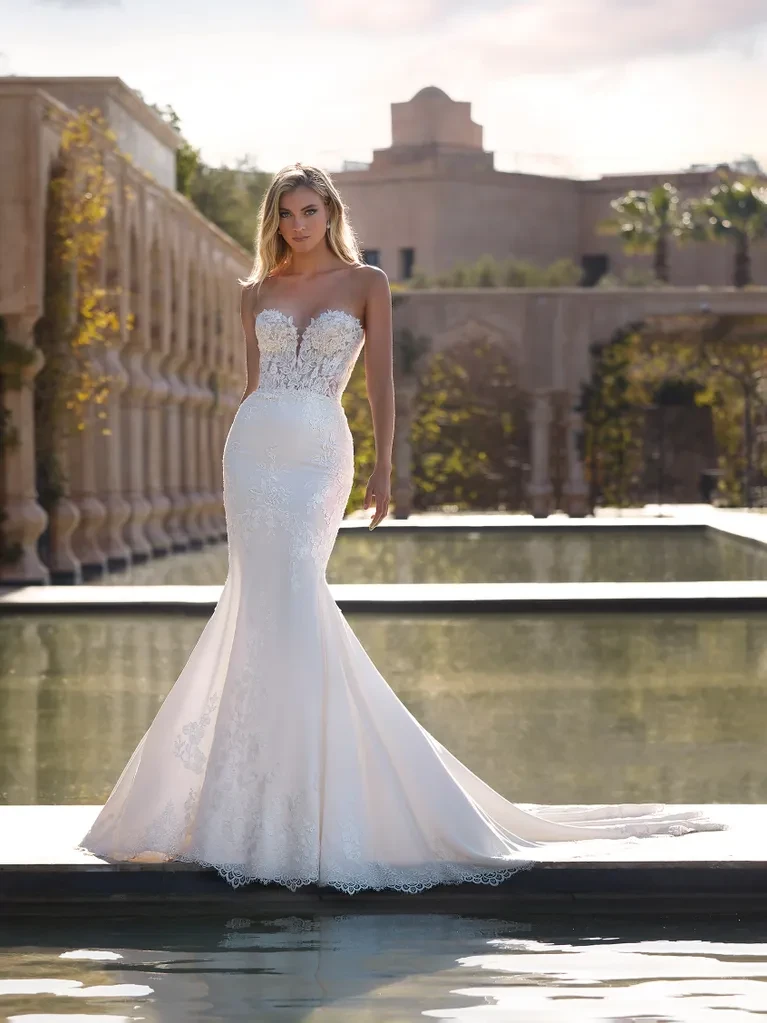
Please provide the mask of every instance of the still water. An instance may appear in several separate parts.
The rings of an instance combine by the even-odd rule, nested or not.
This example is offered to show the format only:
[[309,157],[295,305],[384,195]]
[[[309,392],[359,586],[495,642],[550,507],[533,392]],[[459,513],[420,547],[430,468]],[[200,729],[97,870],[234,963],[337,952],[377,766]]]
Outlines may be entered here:
[[[485,780],[512,801],[550,803],[664,802],[677,803],[767,803],[767,776],[763,769],[767,729],[767,618],[758,611],[729,613],[554,613],[498,614],[355,613],[346,616],[373,660],[406,705],[431,733]],[[181,670],[207,619],[202,615],[0,615],[0,802],[10,804],[102,803]]]
[[767,936],[763,925],[680,923],[646,925],[594,920],[584,923],[474,919],[469,917],[400,914],[278,918],[270,921],[235,917],[216,923],[98,924],[0,927],[0,1013],[13,1023],[146,1021],[150,1023],[257,1021],[284,1023],[399,1023],[415,1020],[450,1020],[465,1023],[585,1023],[589,1021],[664,1021],[668,1023],[727,1023],[764,1016],[767,1011]]
[[[516,527],[501,531],[435,530],[424,528],[417,532],[383,528],[371,534],[366,528],[341,530],[328,566],[327,577],[330,583],[453,583],[490,582],[678,581],[767,579],[767,548],[712,530],[653,527],[572,528],[567,532]],[[205,549],[153,561],[93,581],[100,584],[193,585],[223,584],[227,571],[227,544],[221,543]]]

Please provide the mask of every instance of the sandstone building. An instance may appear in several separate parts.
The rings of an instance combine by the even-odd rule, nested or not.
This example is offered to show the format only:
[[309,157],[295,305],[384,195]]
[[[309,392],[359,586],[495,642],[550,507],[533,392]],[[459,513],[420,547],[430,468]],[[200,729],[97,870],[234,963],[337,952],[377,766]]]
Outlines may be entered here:
[[[474,261],[486,253],[498,258],[526,258],[542,266],[567,257],[583,268],[583,283],[592,284],[605,272],[620,274],[629,264],[650,266],[649,257],[626,257],[617,238],[596,233],[596,223],[611,214],[610,200],[632,189],[648,189],[667,180],[677,187],[682,198],[704,195],[717,180],[714,170],[607,175],[591,181],[494,170],[494,154],[483,149],[483,128],[471,119],[471,103],[454,101],[440,88],[425,87],[408,102],[391,103],[392,146],[375,150],[370,166],[332,175],[348,204],[368,261],[381,266],[392,280],[407,280],[416,266],[430,275],[450,270],[458,261]],[[732,247],[700,242],[671,249],[671,283],[678,286],[729,285],[732,280]],[[767,284],[767,244],[763,243],[754,250],[753,276],[756,283]]]
[[[18,433],[19,445],[0,451],[0,528],[19,556],[0,565],[0,584],[78,582],[111,569],[223,539],[222,446],[245,386],[237,278],[248,272],[253,258],[175,190],[176,133],[119,78],[40,78],[0,77],[0,317],[6,338],[30,352],[22,388],[4,386],[0,351],[0,405]],[[397,515],[408,516],[412,498],[410,434],[420,373],[432,355],[479,338],[508,356],[530,428],[524,482],[524,506],[538,516],[559,508],[577,516],[585,512],[587,492],[579,450],[578,395],[590,374],[589,345],[648,313],[767,313],[767,288],[741,293],[719,286],[702,294],[689,284],[727,285],[731,252],[709,244],[673,255],[674,288],[659,292],[648,289],[463,289],[408,293],[395,306],[395,346],[406,336],[428,339],[428,344],[398,383],[394,493]],[[393,146],[377,152],[369,169],[334,174],[370,261],[380,262],[392,280],[407,278],[417,264],[432,273],[485,254],[528,257],[544,264],[567,255],[589,267],[606,252],[614,270],[623,266],[615,241],[595,236],[593,228],[613,195],[644,180],[611,178],[585,182],[497,172],[467,105],[431,87],[404,104],[393,104]],[[107,155],[108,170],[119,185],[109,216],[101,271],[103,282],[121,286],[120,313],[136,316],[136,330],[122,332],[97,358],[115,380],[106,406],[108,433],[89,428],[73,437],[56,437],[68,476],[67,491],[49,515],[40,507],[35,444],[34,384],[44,359],[34,335],[45,304],[46,194],[67,121],[79,105],[100,108],[117,137],[118,152]],[[680,186],[700,193],[709,179],[705,174],[676,176]],[[764,279],[764,247],[754,258],[755,279]]]

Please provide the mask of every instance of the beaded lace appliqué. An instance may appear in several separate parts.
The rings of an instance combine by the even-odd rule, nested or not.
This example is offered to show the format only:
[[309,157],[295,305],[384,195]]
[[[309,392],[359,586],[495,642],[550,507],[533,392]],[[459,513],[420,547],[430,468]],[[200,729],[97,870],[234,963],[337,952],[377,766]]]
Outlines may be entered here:
[[364,328],[357,317],[343,310],[327,309],[312,319],[300,335],[291,317],[277,309],[268,308],[261,311],[255,321],[260,354],[260,374],[259,389],[311,390],[330,397],[340,398],[349,378],[364,338]]

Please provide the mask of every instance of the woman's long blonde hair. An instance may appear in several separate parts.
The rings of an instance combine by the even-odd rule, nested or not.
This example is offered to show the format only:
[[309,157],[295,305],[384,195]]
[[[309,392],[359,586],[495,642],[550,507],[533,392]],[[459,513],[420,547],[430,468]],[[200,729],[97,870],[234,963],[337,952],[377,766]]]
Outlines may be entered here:
[[363,265],[362,255],[355,234],[348,218],[348,210],[328,174],[319,167],[297,163],[283,168],[275,174],[264,196],[259,209],[258,226],[255,241],[255,259],[251,272],[247,278],[238,282],[245,287],[255,286],[289,260],[290,248],[279,232],[279,208],[282,195],[303,185],[317,192],[323,201],[330,226],[326,233],[328,246],[335,255],[350,265]]

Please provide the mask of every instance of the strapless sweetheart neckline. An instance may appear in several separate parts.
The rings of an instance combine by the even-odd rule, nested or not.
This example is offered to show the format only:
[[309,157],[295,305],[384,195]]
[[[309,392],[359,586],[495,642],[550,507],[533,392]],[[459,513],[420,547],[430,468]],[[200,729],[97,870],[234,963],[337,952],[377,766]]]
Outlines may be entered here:
[[332,314],[337,314],[348,317],[357,323],[364,330],[362,322],[359,317],[342,309],[327,308],[321,311],[310,319],[306,326],[300,332],[294,321],[294,316],[288,314],[276,307],[266,307],[258,313],[256,320],[266,313],[274,313],[283,318],[293,329],[300,344],[308,330],[323,317]]

